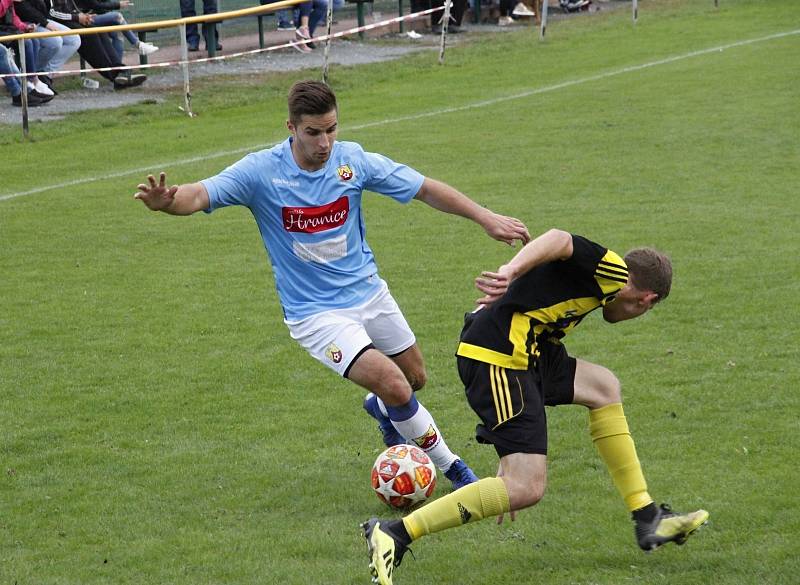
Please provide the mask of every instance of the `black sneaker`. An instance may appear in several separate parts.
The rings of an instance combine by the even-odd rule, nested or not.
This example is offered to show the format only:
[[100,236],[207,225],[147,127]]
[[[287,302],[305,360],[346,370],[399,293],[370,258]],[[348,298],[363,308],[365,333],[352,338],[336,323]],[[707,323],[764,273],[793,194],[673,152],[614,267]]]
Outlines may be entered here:
[[29,90],[28,94],[29,98],[34,97],[40,99],[42,103],[46,103],[50,101],[54,98],[55,94],[51,95],[44,94],[34,89],[35,90]]
[[113,81],[114,89],[120,90],[138,86],[147,81],[147,76],[143,74],[131,74],[129,71],[124,73],[120,73]]
[[650,522],[636,521],[635,530],[637,541],[641,549],[645,551],[651,551],[669,542],[674,542],[679,545],[684,544],[690,535],[707,522],[709,515],[707,511],[701,509],[687,514],[674,513],[669,506],[662,503],[655,516]]
[[361,525],[362,533],[367,542],[370,561],[369,566],[373,582],[382,585],[392,585],[392,576],[394,568],[399,566],[408,547],[401,539],[385,526],[388,522],[372,518]]
[[188,52],[199,52],[199,45],[189,45],[188,48]]
[[[29,92],[27,98],[27,103],[28,107],[37,107],[43,105],[50,100],[45,100]],[[12,106],[17,107],[22,107],[22,101],[21,94],[16,96],[12,96]]]

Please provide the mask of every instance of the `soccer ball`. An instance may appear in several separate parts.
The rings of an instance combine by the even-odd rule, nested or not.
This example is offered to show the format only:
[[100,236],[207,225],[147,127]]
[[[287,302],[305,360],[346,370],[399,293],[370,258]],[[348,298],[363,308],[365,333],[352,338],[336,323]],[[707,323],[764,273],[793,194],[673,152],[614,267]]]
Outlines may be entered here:
[[425,501],[433,493],[436,483],[436,468],[426,453],[416,446],[405,444],[389,447],[378,456],[372,468],[371,477],[372,486],[379,499],[390,506],[396,508],[408,508]]

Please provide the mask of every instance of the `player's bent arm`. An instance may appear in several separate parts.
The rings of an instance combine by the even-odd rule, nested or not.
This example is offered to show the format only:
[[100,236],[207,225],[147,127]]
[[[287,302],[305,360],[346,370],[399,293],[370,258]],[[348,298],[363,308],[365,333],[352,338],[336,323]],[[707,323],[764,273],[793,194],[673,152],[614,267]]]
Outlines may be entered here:
[[415,198],[438,210],[470,219],[480,225],[494,239],[505,242],[512,246],[517,239],[526,244],[531,238],[524,223],[513,217],[503,216],[481,206],[454,188],[442,182],[426,177]]
[[526,244],[506,265],[509,270],[509,275],[512,280],[539,265],[556,260],[565,260],[571,258],[573,251],[573,242],[571,233],[559,229],[553,228]]
[[472,220],[480,225],[484,226],[492,212],[476,203],[449,185],[437,180],[425,177],[422,185],[415,198],[440,211],[461,216]]
[[573,252],[572,235],[562,230],[552,229],[528,243],[506,264],[500,267],[496,272],[484,271],[475,280],[475,287],[485,295],[476,302],[482,305],[489,305],[496,301],[504,294],[515,279],[541,264],[557,260],[565,260],[571,257]]

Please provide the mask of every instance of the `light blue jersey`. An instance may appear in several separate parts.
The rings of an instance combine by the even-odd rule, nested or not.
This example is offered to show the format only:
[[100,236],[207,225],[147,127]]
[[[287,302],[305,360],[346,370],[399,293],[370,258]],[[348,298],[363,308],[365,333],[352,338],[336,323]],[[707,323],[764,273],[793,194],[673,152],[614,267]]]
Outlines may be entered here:
[[378,154],[365,152],[357,143],[336,141],[325,167],[313,172],[300,169],[292,156],[290,138],[275,147],[250,154],[217,175],[202,181],[211,199],[208,212],[230,205],[242,205],[249,208],[257,223],[271,262],[277,289],[286,320],[292,322],[328,310],[358,306],[377,294],[380,283],[373,254],[365,239],[366,230],[361,205],[363,190],[370,190],[407,204],[418,192],[425,178],[420,173]]

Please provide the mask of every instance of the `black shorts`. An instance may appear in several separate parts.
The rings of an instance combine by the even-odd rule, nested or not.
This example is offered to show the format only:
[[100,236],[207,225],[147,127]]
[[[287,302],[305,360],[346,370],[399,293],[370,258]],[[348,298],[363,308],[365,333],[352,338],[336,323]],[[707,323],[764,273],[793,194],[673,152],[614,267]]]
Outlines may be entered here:
[[493,444],[499,456],[518,452],[542,454],[547,454],[547,427],[544,406],[553,406],[572,403],[574,394],[574,383],[576,360],[568,355],[563,345],[545,341],[539,345],[541,352],[536,367],[528,370],[513,370],[458,356],[457,361],[459,374],[464,385],[468,402],[483,423],[476,426],[476,438],[479,442]]

